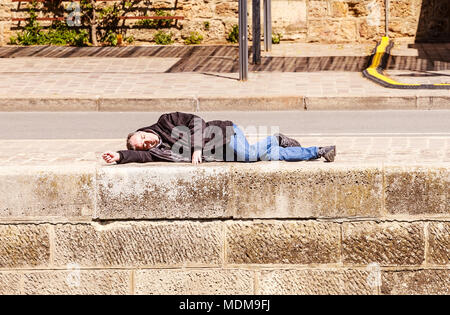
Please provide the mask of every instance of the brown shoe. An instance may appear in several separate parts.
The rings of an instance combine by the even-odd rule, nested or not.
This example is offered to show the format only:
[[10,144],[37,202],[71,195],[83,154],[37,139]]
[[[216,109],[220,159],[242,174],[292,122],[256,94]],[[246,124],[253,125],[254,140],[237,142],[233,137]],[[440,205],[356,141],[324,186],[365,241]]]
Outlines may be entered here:
[[319,147],[318,153],[318,157],[324,157],[327,162],[333,162],[335,158],[336,154],[336,146],[328,146],[324,147]]

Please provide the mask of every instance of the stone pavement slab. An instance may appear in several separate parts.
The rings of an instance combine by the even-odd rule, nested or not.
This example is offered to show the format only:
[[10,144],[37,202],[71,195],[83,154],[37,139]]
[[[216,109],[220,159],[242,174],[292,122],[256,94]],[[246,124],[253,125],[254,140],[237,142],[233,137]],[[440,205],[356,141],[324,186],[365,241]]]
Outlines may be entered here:
[[[400,136],[395,137],[385,136],[358,137],[346,136],[331,137],[315,136],[306,136],[304,137],[295,137],[304,147],[317,146],[336,145],[338,154],[334,163],[327,163],[330,167],[342,165],[423,165],[432,164],[450,166],[450,136],[420,136],[416,137]],[[2,149],[0,153],[0,167],[34,166],[39,167],[72,165],[70,166],[106,165],[100,157],[101,153],[105,151],[125,150],[125,139],[115,139],[75,140],[0,140],[0,145]],[[300,162],[306,167],[315,167],[319,164],[324,164],[317,161],[311,162]],[[248,136],[249,142],[253,143],[266,135],[258,137]],[[144,164],[149,167],[155,163]],[[170,163],[162,163],[166,165],[173,165]],[[281,162],[287,164],[291,163]]]

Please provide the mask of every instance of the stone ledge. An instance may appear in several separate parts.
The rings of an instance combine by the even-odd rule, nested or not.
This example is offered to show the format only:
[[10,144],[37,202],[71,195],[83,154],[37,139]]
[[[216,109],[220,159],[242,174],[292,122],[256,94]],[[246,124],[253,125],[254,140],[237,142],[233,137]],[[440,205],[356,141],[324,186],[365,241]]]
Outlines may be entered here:
[[449,169],[443,164],[424,166],[377,166],[314,162],[295,163],[277,162],[261,162],[257,163],[207,163],[196,167],[189,164],[176,164],[156,163],[140,165],[69,167],[0,167],[0,222],[84,222],[93,220],[204,219],[262,219],[279,218],[306,219],[310,218],[350,220],[370,218],[380,220],[397,220],[449,219],[450,210]]

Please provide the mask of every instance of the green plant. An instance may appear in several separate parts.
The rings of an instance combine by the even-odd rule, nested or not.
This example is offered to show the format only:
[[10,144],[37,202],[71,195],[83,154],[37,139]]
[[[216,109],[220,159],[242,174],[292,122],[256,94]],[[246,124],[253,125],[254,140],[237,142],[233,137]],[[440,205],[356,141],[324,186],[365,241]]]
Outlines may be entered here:
[[130,37],[126,37],[125,40],[126,42],[130,44],[134,43],[135,40],[133,36],[128,36]]
[[157,45],[169,45],[173,43],[174,42],[172,39],[172,33],[167,33],[163,31],[159,31],[154,35],[154,39]]
[[66,45],[81,46],[85,46],[89,44],[89,33],[85,30],[77,30],[69,28],[64,22],[56,22],[48,31],[46,35],[46,44],[55,45]]
[[205,21],[204,24],[204,28],[207,32],[210,28],[210,22],[209,21]]
[[118,44],[118,35],[114,32],[111,30],[109,30],[105,39],[105,42],[109,44],[111,46],[117,46]]
[[23,31],[17,34],[17,37],[10,37],[10,44],[31,45],[36,45],[43,44],[44,39],[41,33],[43,29],[37,21],[37,17],[36,10],[37,2],[32,2],[28,11],[29,17]]
[[200,33],[196,32],[191,32],[189,37],[186,38],[184,42],[186,45],[190,45],[199,44],[203,41],[203,37]]
[[[168,19],[154,19],[156,20],[148,19],[139,20],[136,24],[143,27],[150,28],[158,29],[163,28],[167,28],[171,27],[172,23],[172,20]],[[155,12],[155,16],[161,17],[170,16],[170,13],[163,10],[156,10]]]
[[70,28],[63,22],[58,21],[54,22],[48,30],[44,31],[41,25],[37,21],[36,6],[38,5],[34,1],[29,8],[29,18],[23,31],[17,34],[17,37],[10,37],[10,44],[29,45],[64,45],[85,46],[89,44],[89,35],[87,31],[83,30],[78,30]]
[[282,36],[282,34],[278,33],[273,33],[272,36],[272,43],[275,44],[280,44]]
[[233,25],[232,29],[227,38],[227,41],[231,43],[237,43],[239,40],[239,26],[237,25]]

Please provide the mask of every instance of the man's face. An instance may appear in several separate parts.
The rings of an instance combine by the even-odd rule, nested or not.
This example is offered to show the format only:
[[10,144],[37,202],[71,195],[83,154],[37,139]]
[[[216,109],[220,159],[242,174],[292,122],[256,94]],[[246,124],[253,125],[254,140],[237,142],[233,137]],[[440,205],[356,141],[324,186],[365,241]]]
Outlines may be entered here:
[[152,133],[143,132],[139,132],[134,135],[134,136],[130,138],[130,141],[133,146],[135,146],[136,150],[143,151],[151,149],[157,146],[159,142],[159,137]]

